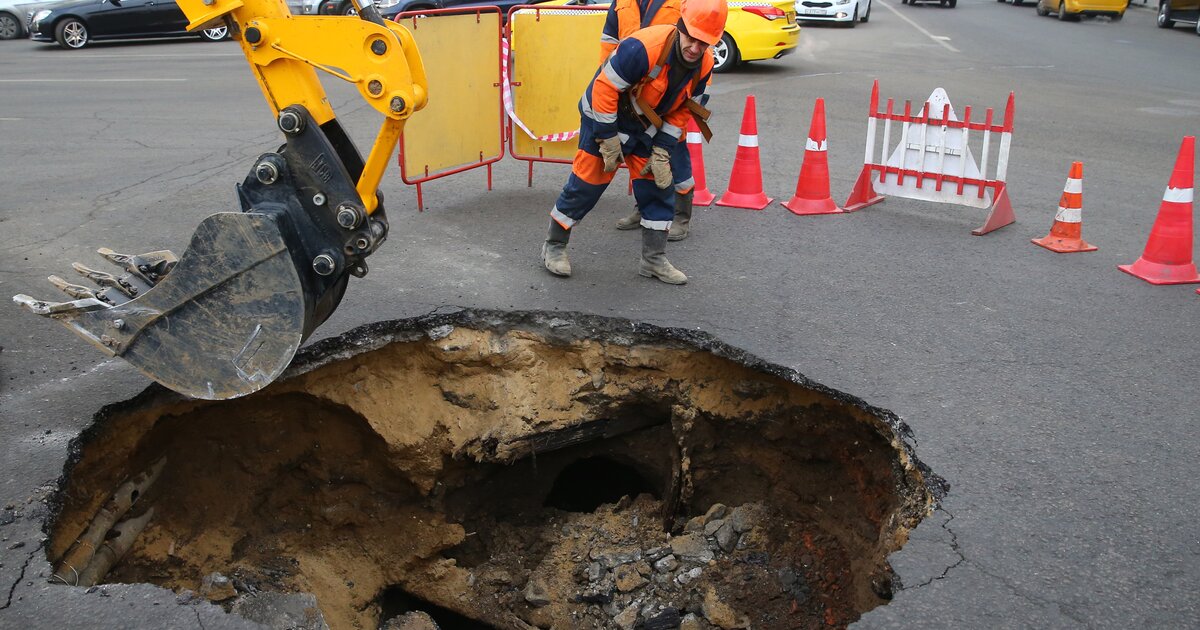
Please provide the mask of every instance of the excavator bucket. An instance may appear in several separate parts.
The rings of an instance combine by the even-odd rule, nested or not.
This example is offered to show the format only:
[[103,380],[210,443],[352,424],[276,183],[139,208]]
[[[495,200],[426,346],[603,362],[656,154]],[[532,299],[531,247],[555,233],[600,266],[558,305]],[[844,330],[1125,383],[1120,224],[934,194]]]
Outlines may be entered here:
[[124,271],[118,276],[75,263],[74,269],[101,288],[93,289],[51,275],[50,282],[75,300],[67,302],[42,301],[23,294],[13,300],[36,314],[56,319],[111,356],[120,357],[166,387],[194,398],[221,400],[246,395],[265,387],[283,372],[304,340],[338,307],[351,275],[361,277],[367,273],[366,259],[387,237],[387,220],[381,204],[368,216],[354,187],[362,159],[335,120],[319,126],[302,106],[291,106],[283,111],[289,121],[287,143],[277,152],[263,154],[236,191],[243,211],[213,214],[200,223],[180,260],[165,250],[130,256],[102,248],[98,253]]
[[[49,281],[73,300],[65,302],[42,301],[23,294],[13,300],[35,313],[57,320],[111,356],[120,357],[166,387],[197,399],[226,399],[250,394],[268,385],[283,372],[304,340],[337,309],[350,278],[368,274],[366,260],[387,238],[388,224],[378,186],[408,117],[426,103],[427,85],[420,56],[409,32],[396,23],[384,21],[371,4],[357,4],[360,20],[327,16],[295,21],[279,0],[179,0],[193,30],[222,22],[236,35],[285,137],[283,147],[260,156],[236,192],[241,211],[211,215],[200,224],[180,260],[165,250],[130,256],[102,248],[100,255],[124,270],[119,276],[75,263],[75,270],[101,288],[93,289],[52,275]],[[316,73],[318,69],[355,84],[365,100],[386,117],[366,161],[336,119]]]
[[252,393],[273,381],[287,366],[306,335],[306,291],[290,254],[277,216],[253,213],[220,213],[209,216],[198,227],[181,259],[169,269],[154,271],[165,255],[124,256],[101,250],[103,256],[128,268],[124,276],[116,277],[76,265],[76,270],[107,288],[101,293],[77,286],[67,294],[83,299],[65,303],[50,303],[19,294],[13,299],[36,313],[57,320],[110,355],[119,356],[170,389],[200,399],[225,399]]

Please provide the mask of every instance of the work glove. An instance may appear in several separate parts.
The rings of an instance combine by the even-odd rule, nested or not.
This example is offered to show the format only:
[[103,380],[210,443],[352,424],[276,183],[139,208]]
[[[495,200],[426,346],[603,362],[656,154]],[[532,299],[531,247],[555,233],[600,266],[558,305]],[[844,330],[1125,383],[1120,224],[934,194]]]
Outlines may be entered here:
[[618,136],[615,135],[605,139],[596,139],[599,146],[599,153],[603,160],[603,172],[614,172],[622,160],[622,149],[621,142]]
[[652,173],[656,186],[660,189],[665,189],[671,186],[673,181],[673,177],[670,165],[670,154],[666,148],[659,146],[655,146],[652,150],[651,154],[646,164],[641,171],[642,175]]

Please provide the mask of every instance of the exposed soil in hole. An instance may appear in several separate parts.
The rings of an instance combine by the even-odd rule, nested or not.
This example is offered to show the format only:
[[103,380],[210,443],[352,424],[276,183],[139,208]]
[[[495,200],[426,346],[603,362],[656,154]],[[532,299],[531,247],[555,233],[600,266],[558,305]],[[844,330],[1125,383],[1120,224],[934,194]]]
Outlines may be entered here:
[[64,478],[47,551],[57,564],[118,487],[165,457],[162,472],[129,513],[155,512],[128,552],[103,581],[154,583],[214,600],[253,618],[245,602],[269,592],[312,594],[330,628],[412,628],[412,610],[423,610],[441,627],[551,628],[807,628],[845,625],[891,598],[893,579],[886,558],[928,512],[946,486],[914,457],[904,424],[893,415],[698,334],[593,317],[556,314],[463,312],[364,327],[304,351],[286,378],[248,398],[218,403],[186,401],[155,387],[131,402],[104,410],[79,440]]

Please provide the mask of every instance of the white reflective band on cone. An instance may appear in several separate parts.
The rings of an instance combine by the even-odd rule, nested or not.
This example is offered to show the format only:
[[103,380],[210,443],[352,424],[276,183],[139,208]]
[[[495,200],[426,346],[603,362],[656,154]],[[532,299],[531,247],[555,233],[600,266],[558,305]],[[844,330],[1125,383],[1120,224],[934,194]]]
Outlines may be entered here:
[[759,145],[757,135],[749,135],[739,134],[738,146],[747,147],[758,147]]
[[808,138],[806,142],[806,150],[811,151],[827,151],[827,141],[825,140],[821,141],[819,144],[811,138]]
[[1191,203],[1193,200],[1193,188],[1179,189],[1168,187],[1164,193],[1163,201],[1167,202],[1184,203]]
[[686,142],[690,144],[700,144],[703,137],[701,133],[693,132],[688,132],[686,135]]
[[1064,193],[1082,193],[1082,180],[1078,179],[1068,178],[1064,187]]
[[1066,208],[1059,206],[1055,217],[1055,221],[1065,223],[1081,223],[1081,209],[1077,208]]

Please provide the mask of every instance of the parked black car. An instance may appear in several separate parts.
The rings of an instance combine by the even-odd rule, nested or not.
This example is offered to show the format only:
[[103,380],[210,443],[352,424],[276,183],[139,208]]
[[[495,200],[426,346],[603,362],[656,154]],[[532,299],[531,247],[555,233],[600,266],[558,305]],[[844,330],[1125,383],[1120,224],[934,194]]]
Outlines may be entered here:
[[189,36],[199,36],[206,41],[218,41],[228,38],[228,28],[222,26],[193,33],[186,31],[188,20],[174,0],[80,0],[76,2],[64,2],[36,12],[30,25],[30,39],[43,42],[57,42],[67,49],[79,49],[96,40]]

